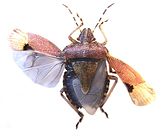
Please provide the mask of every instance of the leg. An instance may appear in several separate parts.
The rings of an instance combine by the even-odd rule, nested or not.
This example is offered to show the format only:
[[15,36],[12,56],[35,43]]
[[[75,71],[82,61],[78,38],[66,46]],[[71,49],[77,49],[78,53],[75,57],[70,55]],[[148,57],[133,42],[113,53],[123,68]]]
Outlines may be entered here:
[[82,112],[81,112],[72,104],[71,103],[63,94],[64,90],[62,89],[60,92],[63,99],[75,110],[80,117],[80,118],[76,125],[76,129],[78,128],[79,122],[80,124],[83,119],[84,115]]
[[117,74],[115,70],[112,69],[112,67],[109,67],[109,72],[115,74]]
[[[78,14],[77,12],[77,17],[78,17],[81,23],[79,26],[78,24],[75,17],[73,16],[73,20],[75,21],[77,28],[68,36],[69,40],[73,43],[77,43],[77,41],[71,37],[72,34],[78,30],[80,30],[81,33],[80,27],[83,26],[83,20],[82,19]],[[65,6],[67,8],[71,15],[73,15],[73,13],[72,12],[67,5],[63,4],[63,6]]]
[[100,108],[101,112],[105,114],[107,119],[108,117],[109,119],[108,114],[108,113],[104,111],[104,110],[101,105]]
[[[108,10],[111,6],[115,4],[113,3],[111,5],[107,6],[107,8],[103,12],[102,16],[99,18],[98,23],[96,25],[95,28],[94,28],[93,33],[95,29],[98,27],[99,24],[99,28],[105,40],[105,41],[101,44],[106,45],[107,42],[107,39],[102,29],[102,27],[101,27],[103,25],[103,23],[107,22],[108,20],[102,21],[103,17],[107,10]],[[102,21],[102,22],[101,22]]]
[[80,26],[77,27],[68,37],[69,40],[73,43],[77,43],[77,41],[76,40],[72,38],[72,34],[78,30],[83,26],[83,21],[80,25]]
[[105,98],[100,107],[100,109],[104,114],[105,112],[105,114],[108,119],[108,114],[104,111],[103,107],[106,102],[111,94],[117,83],[118,79],[116,76],[110,75],[109,74],[109,79],[112,80],[114,80],[114,82],[111,88]]
[[104,38],[104,42],[101,44],[106,45],[107,43],[107,39],[104,32],[102,28],[103,23],[107,22],[108,20],[105,21],[100,23],[102,24],[99,25],[99,28]]

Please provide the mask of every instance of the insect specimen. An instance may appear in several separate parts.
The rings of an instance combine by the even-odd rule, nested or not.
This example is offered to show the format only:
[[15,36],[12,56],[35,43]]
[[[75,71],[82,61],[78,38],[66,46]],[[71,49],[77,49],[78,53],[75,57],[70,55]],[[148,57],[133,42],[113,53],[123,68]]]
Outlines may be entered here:
[[[103,24],[108,21],[103,21],[101,17],[93,30],[86,28],[82,29],[83,21],[77,13],[77,17],[82,23],[78,24],[75,17],[73,17],[77,26],[75,30],[71,32],[68,38],[72,43],[65,47],[62,51],[54,44],[48,40],[38,35],[31,33],[24,32],[19,29],[14,29],[9,38],[10,42],[10,46],[12,47],[14,54],[14,58],[19,67],[23,70],[25,74],[31,78],[35,83],[48,87],[55,87],[57,83],[58,83],[63,73],[63,87],[60,93],[63,99],[76,111],[80,118],[76,126],[77,129],[79,124],[85,115],[79,110],[83,108],[91,115],[95,114],[96,110],[99,108],[108,118],[108,114],[104,111],[103,107],[106,102],[110,96],[117,83],[119,77],[125,85],[134,104],[140,106],[148,104],[152,102],[155,98],[155,92],[136,71],[127,64],[111,55],[108,50],[105,46],[107,43],[107,39],[102,28]],[[93,34],[98,26],[105,40],[101,43],[97,42]],[[80,31],[80,34],[77,39],[73,38],[73,34],[78,31]],[[103,15],[106,13],[107,9],[111,7],[114,4],[111,4],[104,10]],[[65,5],[64,5],[69,11],[73,15],[71,10]],[[110,80],[112,80],[114,84],[110,85]]]

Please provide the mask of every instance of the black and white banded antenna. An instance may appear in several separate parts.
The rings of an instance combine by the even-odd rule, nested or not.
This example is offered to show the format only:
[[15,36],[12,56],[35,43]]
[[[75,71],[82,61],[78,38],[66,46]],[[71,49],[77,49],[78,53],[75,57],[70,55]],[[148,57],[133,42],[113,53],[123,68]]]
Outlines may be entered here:
[[[62,5],[64,6],[68,9],[69,13],[73,16],[73,20],[74,20],[77,27],[80,25],[78,24],[76,18],[71,10],[67,5],[63,4]],[[79,19],[81,23],[82,24],[83,24],[83,20],[82,19],[77,12],[76,15]],[[80,31],[81,33],[81,30]]]
[[108,6],[107,7],[103,12],[101,17],[99,19],[93,30],[93,33],[95,29],[102,24],[108,21],[108,19],[104,21],[102,21],[103,17],[109,8],[113,5],[115,4],[113,3]]

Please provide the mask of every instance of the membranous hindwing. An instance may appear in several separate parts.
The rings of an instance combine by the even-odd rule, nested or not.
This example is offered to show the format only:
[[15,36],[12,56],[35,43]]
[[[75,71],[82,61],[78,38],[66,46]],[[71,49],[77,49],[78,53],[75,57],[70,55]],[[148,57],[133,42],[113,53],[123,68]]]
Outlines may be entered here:
[[67,62],[67,72],[65,73],[64,80],[64,85],[66,85],[66,93],[68,96],[69,99],[70,97],[74,104],[81,108],[82,107],[90,114],[94,114],[99,106],[101,105],[102,100],[104,97],[107,89],[105,88],[109,85],[106,84],[109,84],[108,79],[107,69],[106,66],[106,62],[105,60],[89,59],[81,59],[77,58],[79,59],[72,59]]
[[48,40],[38,35],[30,33],[26,33],[18,29],[15,29],[11,34],[9,39],[10,41],[10,45],[13,50],[13,53],[14,59],[17,64],[30,79],[34,82],[43,86],[50,87],[54,87],[59,81],[62,74],[64,70],[64,60],[62,56],[61,58],[61,52],[59,48],[51,42]]
[[64,60],[61,58],[57,58],[52,56],[48,56],[44,54],[38,53],[31,50],[27,50],[29,51],[13,51],[14,57],[14,59],[17,64],[30,79],[34,82],[41,85],[48,87],[55,87],[56,85],[59,81],[63,72],[64,68]]

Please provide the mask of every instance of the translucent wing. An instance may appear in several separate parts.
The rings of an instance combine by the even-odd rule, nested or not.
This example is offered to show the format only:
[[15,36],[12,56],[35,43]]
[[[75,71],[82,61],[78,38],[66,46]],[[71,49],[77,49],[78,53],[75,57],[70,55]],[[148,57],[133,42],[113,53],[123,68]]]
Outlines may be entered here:
[[48,87],[54,87],[58,83],[61,76],[63,72],[64,68],[63,59],[53,57],[44,55],[30,50],[28,51],[14,51],[14,58],[19,67],[21,68],[26,75],[32,79],[32,81],[41,85]]
[[13,49],[14,55],[14,59],[18,65],[23,71],[26,75],[30,77],[32,81],[41,85],[48,87],[54,87],[59,81],[64,69],[64,63],[63,57],[59,56],[61,55],[61,51],[52,43],[46,39],[40,36],[33,34],[29,33],[25,33],[18,29],[15,29],[10,36],[9,41],[10,39],[10,44]]
[[[103,97],[105,87],[105,83],[107,75],[106,69],[106,65],[105,61],[101,62],[100,63],[96,71],[96,73],[92,82],[90,91],[86,94],[82,93],[81,86],[80,88],[81,84],[76,86],[75,85],[75,90],[77,91],[76,93],[79,100],[82,105],[88,113],[93,115],[96,111],[97,109],[101,104],[101,100]],[[75,83],[75,81],[72,82]],[[79,99],[80,98],[82,99]]]
[[127,64],[120,60],[108,54],[107,58],[110,68],[113,68],[121,79],[127,88],[127,89],[132,100],[134,104],[138,105],[139,106],[145,105],[150,103],[154,100],[156,95],[154,91],[145,81],[140,75],[138,72],[137,72]]

